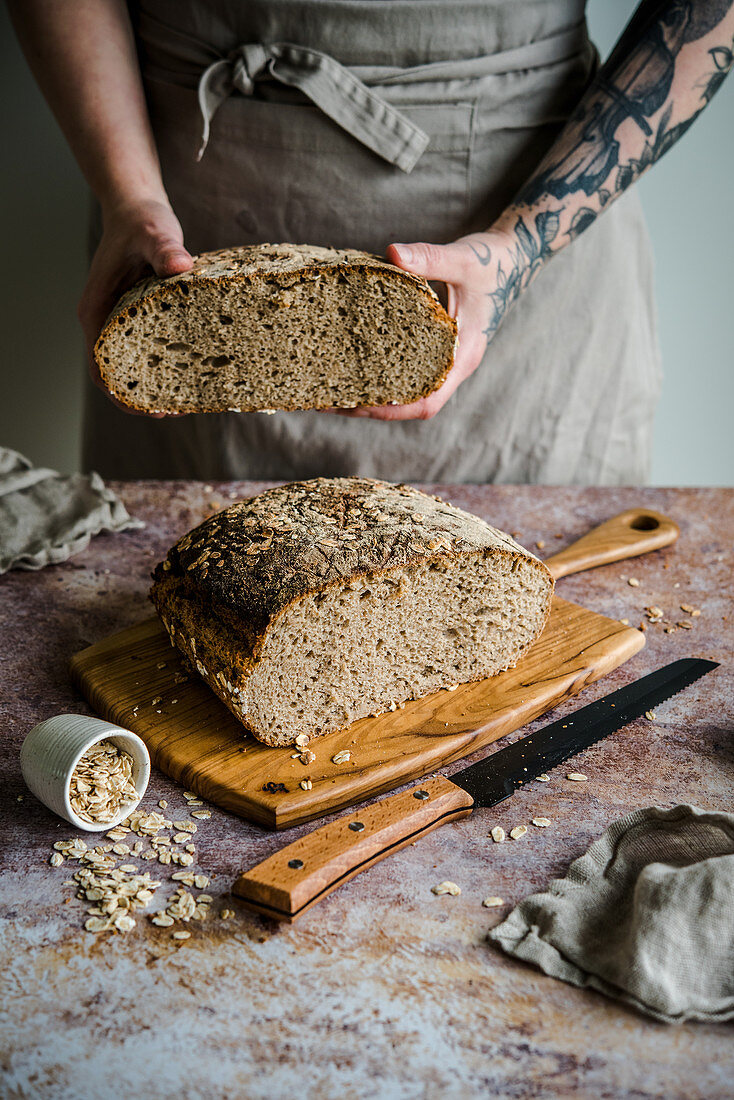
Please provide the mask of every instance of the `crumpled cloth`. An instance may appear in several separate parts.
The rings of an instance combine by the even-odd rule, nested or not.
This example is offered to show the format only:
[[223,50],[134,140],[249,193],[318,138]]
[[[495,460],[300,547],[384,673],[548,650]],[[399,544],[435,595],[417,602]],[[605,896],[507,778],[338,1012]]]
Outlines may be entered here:
[[37,570],[47,565],[61,562],[88,546],[91,537],[103,531],[113,532],[144,527],[142,521],[131,517],[123,504],[95,472],[88,475],[63,475],[51,469],[35,468],[29,460],[14,450],[0,447],[0,573],[13,569]]
[[623,1001],[658,1020],[671,1023],[693,1020],[720,1022],[734,1018],[734,815],[680,804],[668,810],[655,807],[637,810],[613,823],[586,853],[572,863],[565,877],[553,881],[545,892],[526,897],[488,936],[507,953],[537,965],[547,974]]

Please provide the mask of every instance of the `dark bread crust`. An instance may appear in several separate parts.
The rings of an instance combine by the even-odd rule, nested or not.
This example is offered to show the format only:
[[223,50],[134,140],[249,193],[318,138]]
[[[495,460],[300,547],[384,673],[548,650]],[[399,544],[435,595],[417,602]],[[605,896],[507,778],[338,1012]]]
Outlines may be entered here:
[[[288,608],[305,596],[341,587],[357,578],[414,569],[431,561],[450,561],[466,555],[472,557],[506,555],[513,561],[533,562],[548,584],[547,610],[541,628],[547,621],[554,584],[550,571],[539,559],[478,517],[410,487],[364,478],[321,479],[286,484],[231,506],[204,521],[178,541],[154,571],[150,597],[175,644],[242,723],[253,728],[232,694],[244,686],[262,651],[269,629]],[[260,739],[267,740],[260,730],[252,729]]]
[[[279,244],[266,243],[206,252],[194,258],[192,270],[165,279],[154,277],[143,279],[122,295],[105,322],[94,348],[94,357],[102,381],[121,403],[136,411],[158,411],[136,402],[132,394],[114,388],[110,375],[107,341],[115,333],[131,324],[141,308],[167,300],[187,298],[195,286],[251,284],[256,280],[273,282],[285,288],[296,282],[326,273],[334,275],[345,268],[361,271],[369,277],[401,282],[414,288],[417,302],[432,315],[437,327],[446,330],[448,352],[444,362],[437,365],[434,379],[410,399],[417,400],[434,392],[443,384],[453,364],[458,341],[456,320],[448,314],[428,282],[422,277],[391,264],[379,255],[355,249],[336,249],[300,244],[285,243]],[[197,402],[176,411],[183,412],[223,412],[220,406],[209,406]],[[296,405],[277,407],[286,410],[307,410],[322,407],[307,400]],[[242,411],[255,411],[243,406]]]
[[294,601],[360,576],[409,567],[434,559],[487,548],[536,561],[541,569],[551,574],[541,562],[507,535],[473,515],[411,487],[365,478],[319,478],[275,487],[251,499],[234,504],[204,521],[172,546],[165,563],[160,563],[153,573],[153,593],[163,578],[183,582],[182,591],[189,591],[258,638],[278,615]]

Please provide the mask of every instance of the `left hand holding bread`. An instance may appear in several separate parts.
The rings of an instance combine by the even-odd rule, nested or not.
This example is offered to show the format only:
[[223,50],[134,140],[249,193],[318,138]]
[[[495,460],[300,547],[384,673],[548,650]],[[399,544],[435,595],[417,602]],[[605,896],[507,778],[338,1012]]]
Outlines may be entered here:
[[514,252],[511,248],[512,238],[500,232],[493,231],[470,234],[444,245],[421,242],[406,244],[391,243],[384,254],[390,263],[424,277],[429,281],[441,281],[447,284],[447,311],[458,323],[458,346],[453,366],[442,386],[430,395],[410,404],[335,410],[342,415],[373,418],[385,420],[430,419],[440,411],[455,391],[479,366],[489,342],[516,294],[516,289],[507,285],[506,274],[513,272]]

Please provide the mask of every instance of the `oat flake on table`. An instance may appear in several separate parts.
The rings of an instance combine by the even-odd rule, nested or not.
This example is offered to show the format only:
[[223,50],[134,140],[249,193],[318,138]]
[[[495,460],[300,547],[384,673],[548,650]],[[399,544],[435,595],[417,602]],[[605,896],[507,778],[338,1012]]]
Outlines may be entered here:
[[[173,842],[182,839],[190,840],[196,826],[191,822],[172,822],[159,812],[137,809],[105,835],[108,842],[90,846],[80,838],[57,841],[49,862],[56,868],[73,861],[80,867],[65,884],[76,886],[77,897],[91,904],[87,909],[83,928],[94,934],[107,932],[128,933],[137,926],[133,911],[148,909],[163,881],[152,877],[149,871],[141,872],[136,863],[117,861],[134,855],[142,860],[158,859],[161,863],[188,866],[194,862],[196,847],[190,842],[183,852],[174,847],[170,831],[185,825],[186,831],[173,836]],[[210,878],[202,873],[186,870],[173,872],[168,881],[183,881],[163,910],[146,914],[153,925],[170,928],[176,921],[205,920],[209,916],[212,896],[201,893],[197,898],[184,887],[201,889],[209,885]],[[177,938],[189,938],[189,932]],[[144,850],[145,840],[151,846]]]

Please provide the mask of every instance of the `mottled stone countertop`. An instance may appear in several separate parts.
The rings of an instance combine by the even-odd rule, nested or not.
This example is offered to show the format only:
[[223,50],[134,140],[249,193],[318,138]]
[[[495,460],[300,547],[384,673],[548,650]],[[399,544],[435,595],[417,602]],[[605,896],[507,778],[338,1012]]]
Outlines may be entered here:
[[[430,486],[432,490],[513,533],[528,547],[543,539],[547,555],[626,507],[641,504],[670,514],[682,528],[677,545],[636,560],[562,579],[559,595],[637,626],[647,605],[658,604],[673,621],[682,619],[681,602],[702,609],[689,631],[648,624],[646,647],[621,668],[553,711],[556,718],[680,656],[704,656],[723,666],[656,709],[655,721],[641,719],[573,760],[590,781],[570,784],[561,765],[546,785],[532,784],[501,805],[435,831],[344,885],[292,926],[281,926],[246,912],[227,892],[236,874],[309,827],[274,835],[213,807],[211,820],[199,823],[196,869],[211,876],[212,915],[180,943],[140,914],[133,932],[98,936],[83,931],[84,904],[66,883],[74,867],[49,867],[52,844],[76,832],[45,809],[25,788],[19,770],[20,743],[33,724],[58,712],[92,712],[70,683],[68,664],[73,652],[151,613],[146,597],[150,569],[173,541],[214,509],[266,487],[251,483],[136,482],[114,485],[145,529],[94,538],[87,550],[62,565],[0,577],[3,818],[1,1096],[93,1100],[102,1097],[262,1098],[587,1097],[731,1098],[734,1054],[730,1025],[660,1025],[593,992],[576,989],[501,954],[485,937],[511,905],[560,874],[614,819],[637,807],[691,802],[705,808],[731,809],[734,789],[731,578],[734,496],[729,490]],[[154,769],[143,806],[167,799],[171,817],[186,813],[181,789]],[[487,835],[492,825],[508,829],[541,814],[553,824],[511,844],[494,845]],[[434,896],[430,886],[447,877],[461,885],[461,896]],[[165,879],[152,907],[172,893],[171,868],[149,863]],[[507,900],[504,910],[483,909],[481,900],[491,893]],[[223,906],[236,910],[233,920],[217,919]]]

